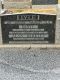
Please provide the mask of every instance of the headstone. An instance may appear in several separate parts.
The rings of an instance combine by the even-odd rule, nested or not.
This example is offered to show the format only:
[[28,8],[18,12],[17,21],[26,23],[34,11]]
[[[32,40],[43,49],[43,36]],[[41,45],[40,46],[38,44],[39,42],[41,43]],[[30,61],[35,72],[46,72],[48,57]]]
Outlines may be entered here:
[[48,14],[38,14],[34,13],[36,14],[32,13],[26,13],[24,14],[15,14],[11,15],[1,16],[1,21],[2,35],[3,43],[6,44],[10,44],[15,43],[13,44],[26,43],[30,43],[28,44],[32,43],[36,43],[35,44],[37,43],[40,44],[38,43],[43,44],[54,44],[55,42],[55,29],[56,25],[55,27],[56,21],[56,15],[50,14],[52,15]]

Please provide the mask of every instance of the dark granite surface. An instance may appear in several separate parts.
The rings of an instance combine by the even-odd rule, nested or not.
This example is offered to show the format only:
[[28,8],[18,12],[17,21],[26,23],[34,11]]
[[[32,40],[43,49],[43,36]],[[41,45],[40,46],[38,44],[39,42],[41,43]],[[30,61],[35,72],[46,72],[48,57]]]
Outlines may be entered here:
[[58,0],[32,0],[32,4],[35,5],[41,5],[44,4],[42,5],[47,4],[57,4],[58,2]]

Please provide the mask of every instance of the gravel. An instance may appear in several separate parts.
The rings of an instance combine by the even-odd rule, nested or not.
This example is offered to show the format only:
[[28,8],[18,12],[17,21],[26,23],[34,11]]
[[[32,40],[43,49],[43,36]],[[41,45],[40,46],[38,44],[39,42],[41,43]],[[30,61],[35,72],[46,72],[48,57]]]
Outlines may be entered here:
[[60,80],[60,49],[46,49],[32,48],[31,49],[27,48],[0,48],[0,80]]

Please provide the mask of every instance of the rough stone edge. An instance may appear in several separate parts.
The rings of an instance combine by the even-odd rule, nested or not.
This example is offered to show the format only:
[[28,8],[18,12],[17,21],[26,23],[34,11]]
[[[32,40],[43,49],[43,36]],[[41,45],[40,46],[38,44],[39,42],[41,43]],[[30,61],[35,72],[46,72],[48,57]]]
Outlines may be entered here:
[[1,17],[0,19],[0,44],[2,44],[2,34],[1,23]]

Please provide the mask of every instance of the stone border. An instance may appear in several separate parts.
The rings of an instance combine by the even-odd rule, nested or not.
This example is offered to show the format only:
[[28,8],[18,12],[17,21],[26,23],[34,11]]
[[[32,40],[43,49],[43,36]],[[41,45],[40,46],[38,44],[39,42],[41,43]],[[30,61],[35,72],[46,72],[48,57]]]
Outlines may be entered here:
[[15,45],[17,44],[13,45],[14,44],[10,45],[2,45],[4,44],[0,45],[0,48],[29,48],[27,49],[35,48],[39,48],[44,49],[53,48],[51,49],[58,48],[56,49],[60,48],[60,45],[56,44],[55,45],[51,44],[53,45],[47,44],[49,45],[44,44],[46,45],[42,44],[25,44]]

